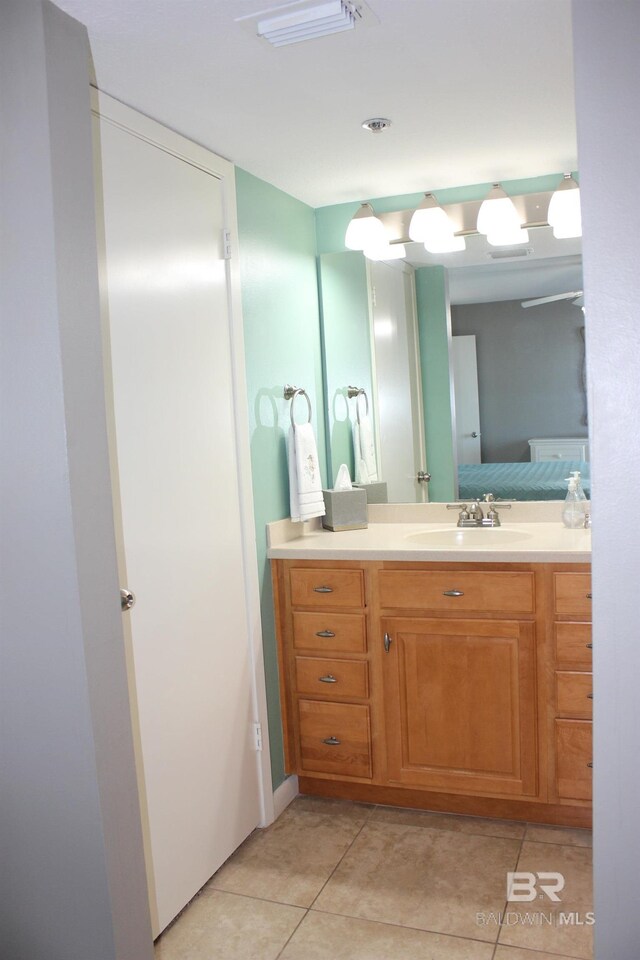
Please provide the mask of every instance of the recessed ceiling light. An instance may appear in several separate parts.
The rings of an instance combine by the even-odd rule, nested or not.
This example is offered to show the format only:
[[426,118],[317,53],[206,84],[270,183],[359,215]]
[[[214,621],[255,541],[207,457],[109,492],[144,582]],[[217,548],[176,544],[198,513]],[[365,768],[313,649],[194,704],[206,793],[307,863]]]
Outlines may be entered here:
[[391,120],[383,118],[372,118],[361,123],[361,126],[366,129],[374,133],[378,133],[388,128],[391,124]]

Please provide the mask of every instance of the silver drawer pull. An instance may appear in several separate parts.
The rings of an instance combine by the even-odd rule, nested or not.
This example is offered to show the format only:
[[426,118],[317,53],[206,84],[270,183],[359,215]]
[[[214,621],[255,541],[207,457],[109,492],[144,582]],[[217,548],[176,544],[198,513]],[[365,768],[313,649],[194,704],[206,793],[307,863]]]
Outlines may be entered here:
[[457,597],[464,596],[464,592],[459,590],[445,590],[443,593],[444,596],[453,597]]
[[592,593],[587,593],[585,598],[591,600],[592,598]]
[[587,649],[592,649],[593,647],[593,643],[587,643],[586,646]]
[[329,683],[338,683],[337,678],[336,678],[332,675],[326,675],[318,678],[320,682]]
[[333,736],[332,736],[322,740],[323,744],[334,746],[334,745],[338,745],[342,742],[337,738]]
[[392,643],[392,639],[388,633],[384,633],[384,648],[386,653],[389,653],[391,644]]
[[588,699],[593,700],[594,696],[593,693],[589,693],[586,695]]
[[329,630],[324,630],[316,632],[315,636],[322,638],[331,638],[335,637],[335,633]]
[[593,762],[587,762],[587,767],[591,769],[593,768]]
[[333,588],[328,586],[317,586],[313,588],[315,593],[316,592],[324,594],[332,593],[333,592]]

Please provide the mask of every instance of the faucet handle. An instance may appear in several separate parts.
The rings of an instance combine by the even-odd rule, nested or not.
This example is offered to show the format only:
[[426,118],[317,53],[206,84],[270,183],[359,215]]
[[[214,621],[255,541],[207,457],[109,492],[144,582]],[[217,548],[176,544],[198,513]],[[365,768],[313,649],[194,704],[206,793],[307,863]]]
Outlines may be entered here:
[[456,510],[461,509],[458,517],[458,524],[460,525],[461,521],[466,521],[470,519],[470,514],[466,503],[455,503],[453,504],[447,504],[446,508],[450,510]]

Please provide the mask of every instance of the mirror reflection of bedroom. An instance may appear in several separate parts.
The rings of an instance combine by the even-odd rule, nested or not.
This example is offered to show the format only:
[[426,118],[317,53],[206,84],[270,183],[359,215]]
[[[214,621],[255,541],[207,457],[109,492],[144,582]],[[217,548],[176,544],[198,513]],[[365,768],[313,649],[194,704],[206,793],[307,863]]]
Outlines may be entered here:
[[[489,491],[499,498],[523,500],[553,500],[565,498],[569,472],[579,470],[587,496],[589,496],[588,418],[585,385],[585,351],[581,267],[579,255],[522,264],[496,264],[485,267],[449,271],[451,310],[451,368],[453,384],[453,419],[459,483],[458,496],[463,500],[480,498]],[[491,284],[481,278],[483,273],[491,273]]]

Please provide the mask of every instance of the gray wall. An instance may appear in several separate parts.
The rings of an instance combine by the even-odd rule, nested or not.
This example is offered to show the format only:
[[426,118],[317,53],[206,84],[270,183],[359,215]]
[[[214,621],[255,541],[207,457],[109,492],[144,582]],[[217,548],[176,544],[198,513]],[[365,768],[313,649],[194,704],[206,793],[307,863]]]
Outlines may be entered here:
[[482,462],[518,462],[530,460],[529,439],[536,437],[583,437],[587,435],[585,394],[582,387],[582,365],[585,345],[579,330],[585,325],[582,310],[566,300],[524,309],[519,300],[451,306],[453,335],[476,335],[478,369]]
[[640,952],[640,913],[638,903],[640,760],[640,700],[637,686],[640,675],[640,645],[638,633],[638,589],[640,582],[640,514],[636,507],[640,457],[638,422],[640,406],[640,207],[638,192],[640,61],[637,46],[640,29],[640,5],[634,0],[574,0],[573,9],[578,141],[584,231],[583,260],[587,314],[588,375],[592,437],[594,680],[595,876],[596,960],[636,960]]
[[104,404],[94,208],[88,71],[89,51],[85,28],[42,0],[2,0],[0,7],[0,81],[3,140],[1,199],[2,434],[1,491],[2,668],[0,672],[1,796],[1,954],[11,960],[149,960],[153,956],[131,731],[115,553]]

